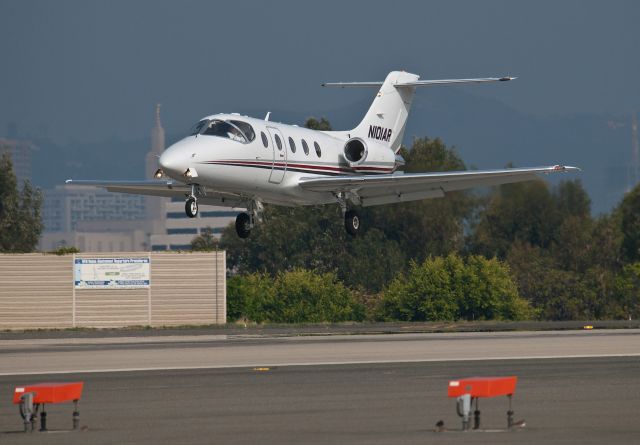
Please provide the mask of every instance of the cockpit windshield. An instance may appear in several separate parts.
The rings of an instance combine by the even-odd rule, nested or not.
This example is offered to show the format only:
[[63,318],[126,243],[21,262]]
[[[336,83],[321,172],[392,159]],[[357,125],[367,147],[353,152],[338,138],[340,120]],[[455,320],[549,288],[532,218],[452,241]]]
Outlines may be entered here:
[[247,143],[253,141],[255,138],[255,133],[251,125],[245,122],[236,120],[206,119],[200,121],[191,128],[191,135],[206,135],[222,137],[243,143]]
[[203,127],[207,124],[209,120],[207,119],[203,119],[198,122],[194,125],[192,127],[189,133],[190,135],[194,135],[199,134]]

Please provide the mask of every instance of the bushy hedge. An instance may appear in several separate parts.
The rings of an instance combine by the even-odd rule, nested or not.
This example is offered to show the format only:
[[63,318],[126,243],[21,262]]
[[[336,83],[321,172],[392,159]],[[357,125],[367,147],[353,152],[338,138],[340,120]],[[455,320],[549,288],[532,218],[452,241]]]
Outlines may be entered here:
[[451,320],[487,320],[491,319],[506,320],[516,320],[531,317],[532,313],[528,303],[518,295],[517,288],[510,275],[508,266],[496,259],[487,259],[481,256],[471,256],[465,259],[453,254],[446,257],[427,258],[422,264],[412,263],[407,274],[396,277],[384,292],[376,312],[376,318],[381,320],[428,321]]
[[307,270],[297,270],[280,273],[274,278],[265,274],[253,274],[229,278],[227,295],[228,305],[228,320],[235,320],[243,318],[256,322],[292,323],[313,322],[339,322],[352,320],[359,321],[364,319],[364,310],[362,305],[358,303],[353,293],[331,273],[318,274]]

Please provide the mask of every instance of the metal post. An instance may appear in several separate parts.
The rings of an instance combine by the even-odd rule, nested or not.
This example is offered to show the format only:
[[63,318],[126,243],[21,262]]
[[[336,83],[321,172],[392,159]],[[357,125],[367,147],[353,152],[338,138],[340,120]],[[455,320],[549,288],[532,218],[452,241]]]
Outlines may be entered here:
[[152,291],[151,287],[152,285],[152,271],[151,252],[148,253],[149,267],[149,283],[147,295],[148,309],[148,313],[147,322],[149,326],[151,326],[152,320]]
[[512,409],[512,394],[510,394],[508,395],[509,405],[509,409],[507,412],[508,429],[512,428],[513,424],[513,415],[514,413]]
[[41,426],[39,431],[41,432],[45,432],[47,431],[46,420],[47,414],[45,410],[45,406],[46,405],[42,404],[42,411],[40,415],[40,420]]
[[79,427],[79,416],[78,405],[78,401],[77,399],[73,401],[74,403],[74,411],[72,416],[73,422],[72,421],[73,429],[73,430],[77,430]]
[[72,258],[73,264],[72,290],[72,327],[75,328],[76,326],[76,290],[75,279],[76,267],[75,262],[76,258],[76,254],[74,253]]
[[34,416],[33,393],[24,393],[20,398],[20,413],[23,418],[24,426],[24,431],[25,433],[29,431],[29,427],[31,424],[31,431],[33,431],[33,426],[32,424]]
[[470,423],[471,399],[471,394],[465,394],[458,397],[456,402],[456,409],[457,413],[462,419],[462,429],[465,431],[469,429]]

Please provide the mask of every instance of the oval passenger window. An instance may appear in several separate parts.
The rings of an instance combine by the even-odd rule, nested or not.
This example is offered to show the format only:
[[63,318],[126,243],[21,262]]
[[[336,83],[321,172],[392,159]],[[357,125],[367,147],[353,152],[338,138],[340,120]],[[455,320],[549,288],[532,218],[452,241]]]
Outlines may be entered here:
[[267,148],[268,146],[268,140],[266,134],[263,132],[261,132],[261,136],[264,147]]

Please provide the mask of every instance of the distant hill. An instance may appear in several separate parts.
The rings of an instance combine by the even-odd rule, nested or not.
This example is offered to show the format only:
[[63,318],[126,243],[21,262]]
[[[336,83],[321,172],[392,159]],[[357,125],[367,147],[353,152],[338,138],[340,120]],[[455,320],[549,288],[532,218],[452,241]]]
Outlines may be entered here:
[[[593,200],[593,213],[607,211],[621,199],[628,182],[628,165],[631,157],[629,116],[583,114],[545,118],[530,115],[514,110],[497,101],[472,95],[454,88],[434,88],[418,92],[409,120],[404,142],[409,146],[413,137],[439,137],[449,145],[453,145],[470,168],[499,168],[510,162],[518,166],[532,166],[546,164],[563,164],[580,166],[583,170],[579,175],[566,176],[571,178],[580,177]],[[124,141],[112,138],[102,142],[89,144],[73,143],[62,146],[43,140],[35,141],[40,150],[34,154],[33,164],[35,184],[47,188],[63,183],[66,178],[127,179],[143,178],[144,158],[150,143],[148,139]],[[335,110],[296,111],[272,110],[273,120],[301,125],[308,116],[327,117],[336,130],[355,127],[371,102],[366,100]],[[167,143],[172,143],[184,136],[173,130],[167,137]],[[261,117],[265,111],[238,110],[249,115]]]

